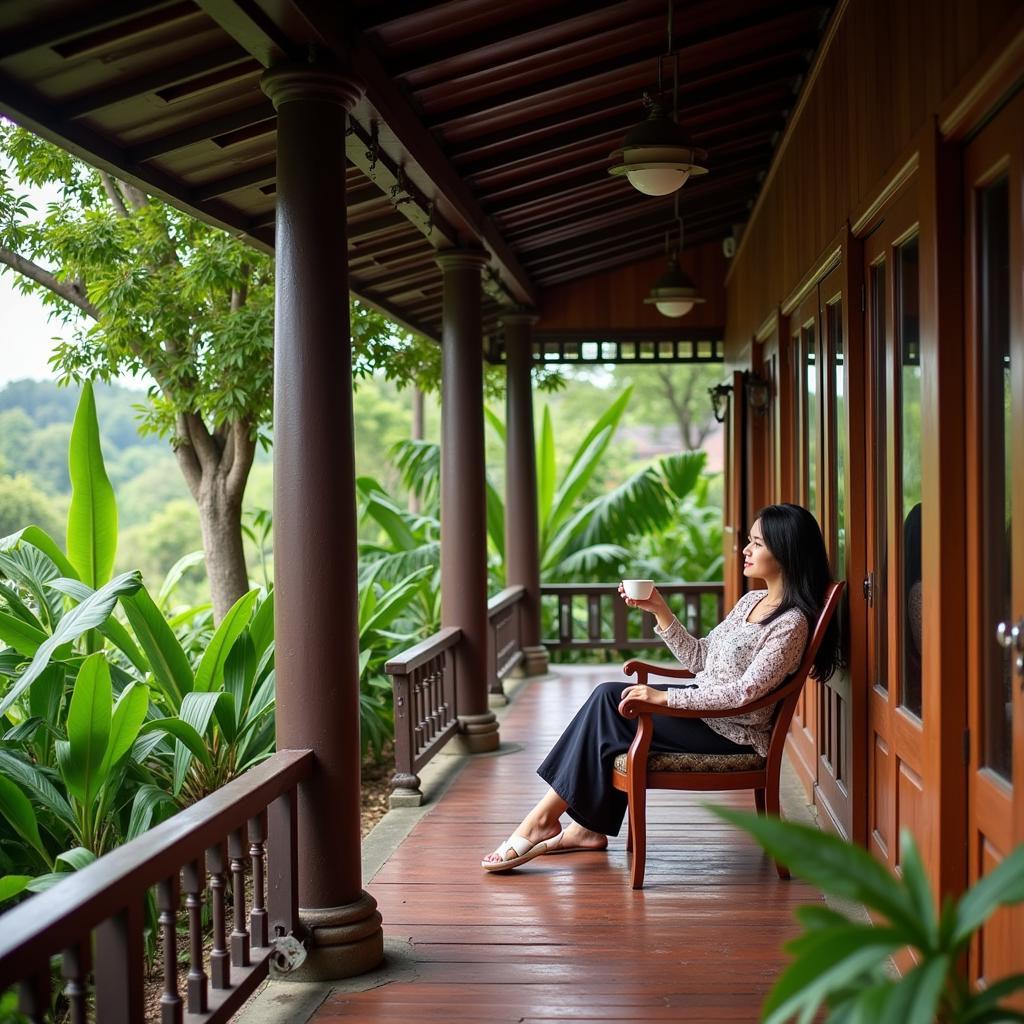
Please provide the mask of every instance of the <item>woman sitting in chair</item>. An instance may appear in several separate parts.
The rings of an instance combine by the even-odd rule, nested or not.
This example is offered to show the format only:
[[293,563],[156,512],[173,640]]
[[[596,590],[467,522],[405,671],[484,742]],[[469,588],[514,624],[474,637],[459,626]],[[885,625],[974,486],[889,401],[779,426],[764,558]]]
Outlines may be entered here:
[[[626,686],[613,682],[598,685],[537,770],[550,788],[509,838],[481,861],[485,871],[508,871],[542,854],[605,849],[608,836],[619,832],[627,806],[625,794],[612,787],[611,776],[615,757],[629,749],[637,725],[617,712],[620,701],[629,697],[677,708],[712,710],[738,708],[772,692],[799,666],[812,628],[821,612],[831,572],[819,524],[807,510],[791,503],[766,506],[752,525],[744,553],[743,576],[763,580],[768,589],[746,592],[723,621],[703,640],[691,636],[670,610],[656,588],[647,600],[633,600],[620,593],[626,603],[656,615],[656,631],[683,666],[696,674],[682,686]],[[706,719],[655,716],[651,752],[710,754],[768,753],[773,707],[744,714]],[[832,676],[838,657],[838,626],[834,618],[815,657],[813,675],[822,682]],[[562,830],[559,818],[566,811],[573,822]]]

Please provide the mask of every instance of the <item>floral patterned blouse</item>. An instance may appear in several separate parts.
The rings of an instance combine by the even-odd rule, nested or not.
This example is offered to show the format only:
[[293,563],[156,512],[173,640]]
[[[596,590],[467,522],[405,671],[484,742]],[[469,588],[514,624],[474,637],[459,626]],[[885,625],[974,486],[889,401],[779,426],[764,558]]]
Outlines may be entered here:
[[[665,630],[655,629],[681,664],[695,674],[690,686],[669,686],[668,706],[698,710],[715,710],[739,707],[769,693],[799,666],[808,639],[809,629],[804,615],[794,607],[769,623],[745,621],[758,602],[767,595],[766,589],[745,593],[723,621],[703,639],[694,638],[676,618]],[[760,756],[766,756],[769,746],[773,706],[742,715],[702,720],[714,731],[738,744],[751,746]]]

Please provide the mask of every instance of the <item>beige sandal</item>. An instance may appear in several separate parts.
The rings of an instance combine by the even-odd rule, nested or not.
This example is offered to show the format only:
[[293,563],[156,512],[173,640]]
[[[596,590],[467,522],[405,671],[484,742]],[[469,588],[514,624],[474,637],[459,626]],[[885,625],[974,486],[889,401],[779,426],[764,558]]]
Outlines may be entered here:
[[[534,843],[514,832],[506,841],[498,846],[493,853],[501,855],[503,859],[499,861],[481,861],[482,868],[488,872],[497,872],[511,870],[547,852],[550,840],[542,840]],[[512,857],[507,856],[510,849],[516,854]]]

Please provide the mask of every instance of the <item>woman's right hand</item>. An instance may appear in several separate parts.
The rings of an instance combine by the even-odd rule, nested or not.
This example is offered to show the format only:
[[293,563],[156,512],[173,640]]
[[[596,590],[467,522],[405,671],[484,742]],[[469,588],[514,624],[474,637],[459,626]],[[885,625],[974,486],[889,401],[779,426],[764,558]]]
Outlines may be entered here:
[[673,616],[664,599],[656,587],[652,589],[650,596],[646,599],[640,600],[627,597],[621,581],[618,587],[619,595],[629,607],[637,607],[652,614],[656,617],[660,629],[666,628]]

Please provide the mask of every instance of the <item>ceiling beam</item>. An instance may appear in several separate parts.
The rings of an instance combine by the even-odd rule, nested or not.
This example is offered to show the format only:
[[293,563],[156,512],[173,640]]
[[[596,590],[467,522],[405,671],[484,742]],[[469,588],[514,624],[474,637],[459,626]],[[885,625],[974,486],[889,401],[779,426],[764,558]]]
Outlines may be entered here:
[[208,223],[237,235],[241,233],[261,251],[270,252],[271,248],[263,237],[251,230],[250,220],[244,213],[216,199],[205,200],[198,197],[193,189],[150,165],[142,165],[130,159],[129,153],[80,123],[60,118],[46,101],[0,72],[0,112],[35,134],[57,145],[83,160]]
[[134,161],[142,162],[160,157],[191,145],[254,126],[264,126],[268,135],[275,130],[276,118],[273,105],[267,100],[173,132],[161,134],[148,141],[136,144],[128,152]]

